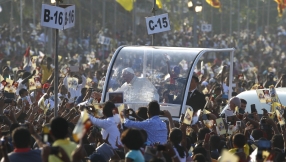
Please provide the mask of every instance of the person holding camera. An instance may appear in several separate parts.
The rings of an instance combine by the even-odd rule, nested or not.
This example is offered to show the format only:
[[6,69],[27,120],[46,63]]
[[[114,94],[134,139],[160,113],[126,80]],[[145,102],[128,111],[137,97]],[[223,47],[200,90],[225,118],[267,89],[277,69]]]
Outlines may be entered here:
[[[93,124],[97,126],[102,128],[101,134],[102,134],[103,139],[106,139],[109,134],[109,136],[108,141],[112,147],[112,148],[116,149],[118,148],[116,145],[116,140],[120,138],[120,133],[118,127],[117,129],[117,124],[113,114],[113,111],[116,107],[113,102],[109,101],[108,101],[104,104],[103,109],[103,111],[104,119],[99,119],[92,116],[89,117],[92,123]],[[120,146],[120,143],[119,144]]]
[[152,142],[150,143],[155,143],[160,142],[161,144],[165,144],[167,141],[167,128],[166,123],[161,120],[159,116],[160,114],[160,106],[158,102],[156,101],[151,101],[148,105],[148,109],[147,114],[148,112],[149,119],[142,121],[132,121],[128,119],[129,115],[129,110],[125,110],[124,115],[125,119],[123,125],[128,128],[133,128],[142,129],[146,131],[148,135],[148,141]]

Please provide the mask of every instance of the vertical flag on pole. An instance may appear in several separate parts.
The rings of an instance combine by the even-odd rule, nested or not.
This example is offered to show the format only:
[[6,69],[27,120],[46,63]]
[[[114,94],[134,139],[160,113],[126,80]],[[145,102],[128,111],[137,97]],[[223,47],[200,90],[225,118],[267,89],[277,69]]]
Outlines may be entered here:
[[221,6],[220,0],[206,0],[206,2],[210,5],[215,8],[219,8],[220,10]]
[[284,9],[286,6],[286,0],[274,0],[277,4],[278,16],[281,17],[282,17]]
[[221,7],[220,0],[206,0],[207,3],[211,6],[215,8],[218,8],[221,13]]
[[[116,0],[116,2],[118,2],[125,10],[130,12],[131,11],[133,10],[133,4],[135,0]],[[160,0],[156,0],[156,4],[160,10],[162,7],[162,1]]]
[[160,10],[162,8],[162,4],[161,0],[156,0],[156,4]]
[[116,0],[125,10],[130,12],[131,11],[133,10],[133,0]]

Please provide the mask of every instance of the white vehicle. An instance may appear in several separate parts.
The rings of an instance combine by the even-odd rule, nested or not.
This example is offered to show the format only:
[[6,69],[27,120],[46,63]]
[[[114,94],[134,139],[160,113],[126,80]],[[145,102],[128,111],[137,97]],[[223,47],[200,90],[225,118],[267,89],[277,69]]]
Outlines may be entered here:
[[[174,118],[178,118],[186,112],[186,102],[191,80],[195,67],[202,56],[207,53],[212,52],[223,52],[229,54],[230,58],[230,78],[232,78],[234,48],[222,49],[190,48],[169,47],[139,46],[120,46],[115,52],[109,64],[102,89],[101,103],[110,100],[109,96],[110,92],[118,92],[123,90],[123,103],[129,107],[135,110],[139,107],[148,105],[152,98],[151,96],[156,96],[157,93],[160,97],[164,96],[161,90],[165,87],[160,83],[164,82],[164,77],[167,73],[163,74],[160,70],[163,66],[166,70],[167,66],[166,61],[169,60],[171,65],[180,65],[183,67],[180,71],[177,77],[186,78],[182,85],[171,83],[175,87],[172,93],[174,96],[174,100],[165,102],[159,101],[161,105],[161,110],[169,110],[171,114]],[[130,82],[130,84],[123,80],[122,71],[128,67],[128,72],[135,76]],[[112,101],[116,103],[122,104],[122,102]],[[231,89],[229,92],[229,97],[231,94]],[[230,84],[232,83],[232,79],[230,79]]]
[[[246,112],[251,113],[251,104],[255,104],[258,114],[263,114],[263,111],[260,109],[265,108],[269,112],[271,107],[270,104],[262,103],[259,100],[257,95],[256,90],[249,90],[251,91],[246,91],[241,93],[238,95],[236,96],[239,97],[241,99],[245,99],[247,101],[247,105],[245,111]],[[286,100],[284,99],[286,96],[286,88],[276,88],[276,93],[277,91],[278,97],[279,99],[282,104],[282,105],[286,105]],[[221,113],[223,114],[226,109],[228,109],[229,105],[226,105],[222,111]]]

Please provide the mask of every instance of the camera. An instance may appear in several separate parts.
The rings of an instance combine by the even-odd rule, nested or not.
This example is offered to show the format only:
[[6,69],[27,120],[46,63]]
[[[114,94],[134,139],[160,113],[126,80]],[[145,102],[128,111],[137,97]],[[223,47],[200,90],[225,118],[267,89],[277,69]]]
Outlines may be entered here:
[[160,115],[164,115],[164,111],[161,111],[160,109]]
[[166,146],[162,145],[158,145],[157,147],[157,151],[165,151],[166,150]]

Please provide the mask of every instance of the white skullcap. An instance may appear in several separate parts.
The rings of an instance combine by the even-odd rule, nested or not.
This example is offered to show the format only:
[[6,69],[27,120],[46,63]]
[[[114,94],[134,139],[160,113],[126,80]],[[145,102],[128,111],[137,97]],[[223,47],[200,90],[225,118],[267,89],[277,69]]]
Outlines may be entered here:
[[122,74],[126,72],[133,74],[135,74],[133,69],[129,67],[126,68],[122,70]]

